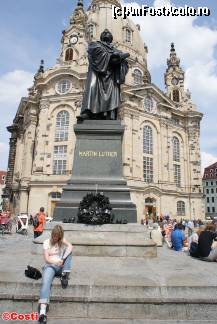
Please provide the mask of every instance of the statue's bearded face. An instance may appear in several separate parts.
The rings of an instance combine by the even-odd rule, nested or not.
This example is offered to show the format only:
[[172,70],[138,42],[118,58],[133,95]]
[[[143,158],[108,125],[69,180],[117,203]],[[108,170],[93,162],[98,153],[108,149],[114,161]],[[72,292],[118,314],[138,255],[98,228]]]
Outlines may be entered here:
[[108,43],[112,43],[113,39],[113,38],[112,34],[107,30],[105,30],[101,33],[100,40]]

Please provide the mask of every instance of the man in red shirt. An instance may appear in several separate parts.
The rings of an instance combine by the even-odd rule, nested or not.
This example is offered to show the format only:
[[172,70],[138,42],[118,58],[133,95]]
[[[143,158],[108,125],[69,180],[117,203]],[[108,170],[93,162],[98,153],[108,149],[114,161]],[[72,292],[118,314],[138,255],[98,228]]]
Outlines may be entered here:
[[41,207],[39,212],[35,217],[39,218],[38,219],[38,224],[37,226],[33,228],[34,234],[34,238],[36,238],[42,234],[44,229],[44,226],[46,222],[45,218],[44,207]]

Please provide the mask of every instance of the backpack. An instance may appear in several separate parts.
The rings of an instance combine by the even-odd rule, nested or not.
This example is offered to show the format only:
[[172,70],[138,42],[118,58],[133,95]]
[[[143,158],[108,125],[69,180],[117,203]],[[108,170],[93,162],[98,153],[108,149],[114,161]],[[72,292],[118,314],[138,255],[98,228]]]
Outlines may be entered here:
[[198,253],[198,244],[195,242],[191,242],[189,252],[190,256],[194,257],[198,257],[199,256]]
[[36,214],[32,221],[33,227],[36,227],[34,228],[38,227],[39,223],[39,217],[38,216],[40,215]]

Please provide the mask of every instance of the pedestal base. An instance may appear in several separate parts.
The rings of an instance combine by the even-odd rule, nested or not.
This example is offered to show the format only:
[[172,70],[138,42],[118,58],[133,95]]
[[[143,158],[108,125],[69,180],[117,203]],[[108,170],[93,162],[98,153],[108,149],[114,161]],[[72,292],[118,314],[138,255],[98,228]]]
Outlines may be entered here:
[[63,188],[63,194],[54,211],[54,220],[59,221],[73,217],[77,220],[78,209],[80,202],[88,192],[101,192],[109,198],[113,210],[114,218],[114,222],[119,221],[133,223],[137,221],[136,210],[136,206],[131,202],[129,187],[128,189],[127,184],[122,175],[122,139],[124,128],[118,120],[86,120],[81,124],[74,125],[74,129],[76,136],[76,144],[74,158],[72,177],[67,186]]

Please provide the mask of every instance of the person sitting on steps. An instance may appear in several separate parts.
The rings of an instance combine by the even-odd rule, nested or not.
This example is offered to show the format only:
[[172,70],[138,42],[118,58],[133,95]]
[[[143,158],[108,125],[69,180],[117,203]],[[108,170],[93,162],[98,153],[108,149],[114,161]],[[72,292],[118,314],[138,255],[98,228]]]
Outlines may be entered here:
[[72,245],[68,241],[64,239],[64,233],[63,228],[59,225],[55,225],[52,231],[50,239],[46,239],[43,244],[44,258],[46,263],[44,267],[43,266],[42,284],[40,292],[39,307],[39,323],[47,323],[47,317],[46,312],[47,312],[50,299],[51,287],[54,277],[56,276],[60,277],[61,283],[63,289],[67,288],[68,284],[69,276],[71,268],[72,254]]

